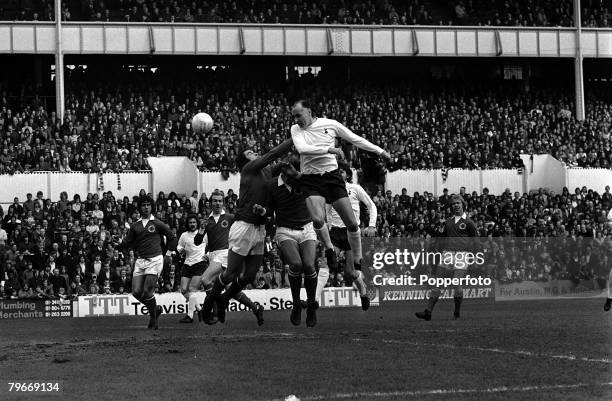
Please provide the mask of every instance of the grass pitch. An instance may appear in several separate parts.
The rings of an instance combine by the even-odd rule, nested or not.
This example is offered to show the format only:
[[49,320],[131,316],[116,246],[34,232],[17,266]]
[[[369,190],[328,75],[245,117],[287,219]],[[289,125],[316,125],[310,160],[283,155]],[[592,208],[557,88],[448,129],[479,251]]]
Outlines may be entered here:
[[[179,315],[162,315],[159,331],[148,331],[146,317],[123,317],[1,321],[0,326],[0,399],[129,400],[282,400],[292,394],[303,400],[612,400],[612,314],[603,312],[603,299],[588,299],[478,304],[465,300],[460,321],[452,321],[452,303],[440,301],[431,322],[418,321],[413,314],[424,307],[419,303],[374,307],[367,312],[356,309],[319,309],[319,325],[313,328],[291,326],[288,311],[265,312],[265,325],[257,327],[253,314],[242,312],[229,313],[226,325],[178,324]],[[59,381],[64,391],[59,395],[9,393],[7,382]]]

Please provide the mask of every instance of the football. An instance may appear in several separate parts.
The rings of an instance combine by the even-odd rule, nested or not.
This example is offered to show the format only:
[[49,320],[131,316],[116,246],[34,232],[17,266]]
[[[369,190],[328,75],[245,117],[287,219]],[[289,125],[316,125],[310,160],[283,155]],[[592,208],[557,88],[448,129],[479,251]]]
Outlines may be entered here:
[[191,124],[193,131],[197,134],[201,134],[208,133],[212,129],[213,125],[213,120],[209,114],[205,113],[197,113],[193,118]]

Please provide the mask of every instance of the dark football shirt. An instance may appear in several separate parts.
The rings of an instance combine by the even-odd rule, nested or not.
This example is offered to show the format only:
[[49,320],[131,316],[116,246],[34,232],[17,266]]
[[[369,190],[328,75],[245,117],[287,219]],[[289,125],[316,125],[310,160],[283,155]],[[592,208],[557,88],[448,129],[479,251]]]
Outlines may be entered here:
[[266,181],[271,178],[271,173],[270,168],[265,168],[273,161],[290,150],[293,144],[292,139],[287,139],[264,155],[247,163],[241,171],[239,196],[237,208],[235,215],[237,220],[256,225],[263,225],[266,221],[266,217],[255,214],[252,210],[255,204],[266,206],[268,202],[268,198],[266,190]]
[[127,234],[125,242],[129,247],[133,247],[137,251],[140,258],[152,258],[163,254],[163,249],[164,245],[162,236],[166,236],[166,242],[165,247],[170,250],[176,250],[177,238],[169,227],[161,221],[151,216],[146,226],[143,226],[142,220],[138,220],[136,223],[132,224]]
[[268,204],[275,213],[275,221],[277,227],[284,227],[292,229],[301,229],[311,221],[310,215],[307,208],[304,195],[289,187],[284,183],[280,177],[276,177],[268,181],[267,186],[267,191],[269,195],[269,200]]

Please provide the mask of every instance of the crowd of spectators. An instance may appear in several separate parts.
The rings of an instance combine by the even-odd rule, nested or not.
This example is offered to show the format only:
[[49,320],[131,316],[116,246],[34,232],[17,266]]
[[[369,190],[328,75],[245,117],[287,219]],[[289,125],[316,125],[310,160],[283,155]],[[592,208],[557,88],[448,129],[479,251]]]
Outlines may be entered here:
[[[335,1],[327,0],[309,1],[261,0],[205,1],[198,2],[183,0],[66,0],[62,2],[62,18],[67,21],[175,22],[198,23],[255,23],[278,24],[343,24],[366,25],[447,25],[546,26],[573,26],[573,2],[569,0],[532,0],[528,1],[512,0],[459,0],[448,2],[441,2],[418,0],[377,0]],[[12,0],[0,8],[0,20],[36,20],[45,21],[54,20],[53,0]],[[582,0],[582,18],[584,26],[608,27],[610,0]]]
[[[482,248],[486,251],[485,265],[479,267],[481,273],[498,279],[502,282],[523,281],[546,281],[554,279],[569,279],[575,281],[597,279],[606,279],[609,271],[612,239],[612,228],[608,225],[607,214],[612,206],[612,194],[608,185],[602,194],[586,188],[576,188],[573,193],[566,188],[560,193],[541,189],[528,194],[513,193],[507,190],[500,195],[491,195],[485,187],[482,193],[466,193],[463,187],[459,191],[466,201],[468,214],[476,224]],[[404,189],[401,195],[380,191],[372,198],[379,209],[379,221],[378,232],[382,238],[392,239],[400,237],[403,242],[393,241],[386,245],[379,239],[370,243],[370,252],[379,251],[386,246],[403,249],[407,241],[419,242],[415,249],[427,248],[427,240],[442,232],[445,219],[451,216],[449,205],[450,193],[445,189],[443,196],[437,197],[430,193],[408,195]],[[410,270],[398,268],[394,271],[386,271],[388,275],[411,274]]]
[[[38,191],[35,197],[28,193],[24,202],[18,198],[1,212],[0,241],[0,282],[0,298],[68,298],[85,294],[127,293],[131,291],[131,275],[137,255],[131,250],[120,245],[131,223],[138,219],[137,197],[116,199],[111,192],[104,192],[101,198],[96,194],[88,194],[83,200],[78,194],[69,199],[67,192],[62,192],[59,200],[53,202]],[[607,276],[610,261],[606,241],[612,241],[612,230],[606,224],[606,213],[612,206],[612,195],[608,186],[602,194],[586,188],[576,188],[572,194],[566,187],[561,194],[545,190],[524,194],[507,192],[494,196],[485,189],[482,194],[461,192],[467,203],[467,212],[474,221],[488,254],[481,272],[504,281],[570,279],[575,281],[601,279]],[[429,193],[408,195],[404,189],[399,195],[381,190],[372,197],[378,209],[377,237],[363,244],[365,255],[393,245],[393,241],[419,241],[425,243],[440,234],[445,220],[452,215],[447,189],[440,198]],[[166,222],[178,236],[185,230],[187,215],[194,213],[201,217],[210,215],[211,205],[206,195],[194,192],[191,196],[159,193],[154,207],[156,217]],[[271,221],[265,246],[265,261],[250,288],[277,288],[287,286],[286,268],[280,256],[277,245],[273,240],[274,227]],[[172,264],[165,267],[158,284],[158,292],[177,292],[180,284],[180,260],[174,259]],[[230,213],[235,210],[237,195],[229,190],[225,198],[226,211]],[[382,271],[388,276],[407,273],[399,267]],[[330,285],[345,285],[341,274],[330,280]],[[367,268],[363,271],[371,278],[374,270]]]
[[[27,103],[10,101],[4,92],[0,102],[0,174],[20,173],[37,170],[103,172],[139,171],[148,169],[147,156],[187,156],[203,171],[236,172],[235,155],[239,147],[249,147],[263,153],[286,138],[293,120],[289,105],[296,93],[307,93],[315,99],[317,115],[336,119],[357,133],[387,149],[394,159],[386,166],[388,170],[450,168],[523,168],[519,154],[550,154],[571,166],[611,168],[612,164],[610,129],[612,103],[594,93],[587,94],[585,121],[574,120],[571,94],[559,90],[533,88],[529,91],[490,83],[472,84],[468,90],[465,83],[442,79],[421,83],[413,81],[338,83],[326,76],[324,69],[316,76],[308,71],[295,79],[291,95],[284,81],[246,79],[243,71],[228,67],[205,68],[192,73],[181,72],[181,80],[160,76],[150,70],[114,73],[115,89],[109,89],[103,76],[76,68],[67,78],[66,114],[62,122],[36,99]],[[213,131],[205,135],[194,135],[189,126],[191,116],[200,111],[207,111],[216,122]],[[344,143],[347,159],[358,169],[361,165],[360,152]]]
[[612,1],[608,0],[581,0],[582,14],[581,12],[582,25],[586,27],[599,27],[608,28],[612,26]]

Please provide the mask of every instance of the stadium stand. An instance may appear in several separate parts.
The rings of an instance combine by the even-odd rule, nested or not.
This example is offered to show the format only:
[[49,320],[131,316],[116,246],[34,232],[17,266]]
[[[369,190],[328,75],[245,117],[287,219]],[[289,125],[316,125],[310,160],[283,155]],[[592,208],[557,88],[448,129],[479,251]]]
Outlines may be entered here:
[[611,9],[612,11],[612,2],[608,0],[585,0],[581,2],[582,10],[582,25],[586,27],[610,27],[612,18]]
[[[221,66],[215,69],[207,67],[180,72],[180,81],[160,69],[155,72],[150,68],[104,72],[74,68],[67,77],[66,118],[60,122],[38,98],[3,97],[0,106],[0,174],[41,170],[54,171],[116,172],[148,170],[147,156],[187,156],[203,171],[236,171],[234,160],[236,146],[247,145],[262,153],[283,140],[293,122],[288,107],[290,100],[302,93],[315,94],[319,115],[332,117],[373,142],[384,144],[394,158],[387,170],[447,168],[523,168],[519,154],[550,154],[570,166],[611,168],[612,153],[610,138],[611,104],[605,90],[587,92],[587,118],[583,121],[574,120],[571,94],[560,89],[546,89],[533,86],[530,91],[500,82],[495,84],[498,90],[492,91],[489,84],[471,84],[468,91],[462,81],[441,79],[422,83],[412,80],[386,82],[383,78],[338,83],[322,69],[317,75],[306,73],[294,78],[291,89],[285,80],[267,81],[265,85],[246,77],[241,69]],[[189,128],[190,117],[199,111],[208,111],[216,122],[214,131],[204,137],[193,136]],[[356,169],[364,163],[356,149],[346,148],[344,153]],[[107,79],[114,83],[114,90],[101,86]]]
[[[49,297],[69,297],[80,294],[130,292],[130,277],[135,261],[134,251],[126,251],[117,246],[132,221],[137,220],[136,199],[115,199],[112,193],[106,191],[100,199],[96,193],[82,198],[77,194],[70,199],[64,191],[59,200],[43,199],[42,194],[27,194],[25,202],[18,198],[1,213],[0,248],[4,257],[0,259],[0,281],[5,281],[1,295],[8,298]],[[586,188],[576,188],[572,193],[566,187],[559,195],[542,189],[528,194],[506,192],[498,195],[489,194],[487,189],[481,193],[464,193],[469,212],[483,238],[538,241],[538,253],[518,252],[519,247],[512,242],[495,247],[483,272],[504,282],[561,279],[582,280],[601,279],[605,282],[609,260],[601,250],[604,238],[612,233],[606,225],[606,212],[612,205],[612,194],[609,187],[601,194]],[[379,241],[399,237],[421,240],[435,236],[451,213],[448,192],[438,198],[429,193],[399,194],[380,191],[372,197],[379,210],[377,226]],[[206,217],[211,210],[205,193],[197,199],[160,192],[156,198],[156,216],[166,222],[179,234],[185,229],[187,215],[193,212]],[[285,267],[272,240],[268,236],[266,247],[269,251],[252,288],[274,288],[286,285]],[[160,292],[176,291],[178,280],[178,260],[161,274],[158,288]],[[236,194],[225,198],[227,212],[233,212],[237,199]],[[588,247],[570,245],[580,240],[591,241]],[[329,285],[339,285],[331,279]]]
[[[570,0],[557,1],[549,0],[530,1],[490,0],[472,0],[445,2],[424,1],[420,0],[398,1],[379,0],[341,1],[320,0],[315,2],[270,0],[235,0],[230,2],[214,1],[194,2],[182,0],[178,1],[161,0],[155,1],[101,0],[83,1],[70,0],[63,3],[62,18],[68,21],[180,22],[197,23],[333,24],[381,25],[463,25],[532,26],[573,26],[573,6]],[[4,3],[0,11],[0,20],[53,20],[53,4],[48,1],[13,0]],[[600,1],[586,1],[583,26],[608,26],[609,3]]]

